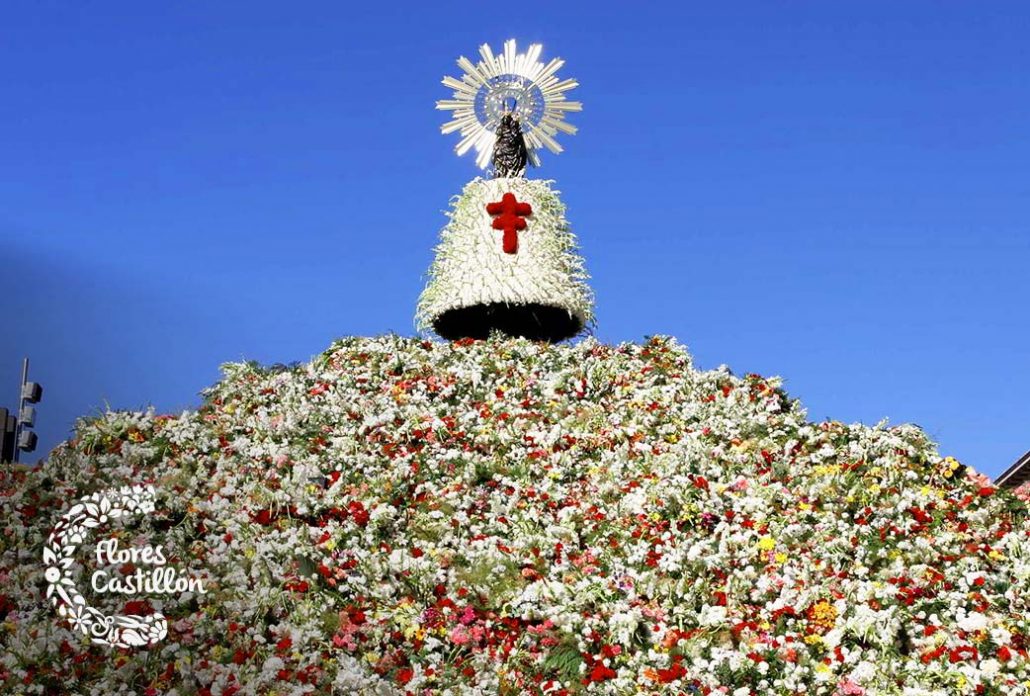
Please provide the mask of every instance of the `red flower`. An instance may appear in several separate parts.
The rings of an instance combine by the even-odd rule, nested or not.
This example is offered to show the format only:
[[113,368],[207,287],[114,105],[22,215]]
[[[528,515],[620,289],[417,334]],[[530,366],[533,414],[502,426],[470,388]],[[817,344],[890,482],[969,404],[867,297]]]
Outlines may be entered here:
[[678,679],[686,675],[687,671],[679,662],[675,662],[670,668],[657,670],[658,678],[661,683],[669,683]]
[[284,585],[286,590],[298,592],[307,592],[309,588],[309,583],[304,580],[291,580]]
[[123,609],[126,614],[133,614],[138,615],[151,613],[153,609],[149,602],[146,600],[133,600],[126,602]]
[[589,679],[584,681],[593,682],[598,682],[613,679],[617,676],[617,673],[613,670],[607,667],[601,662],[596,662],[591,671]]
[[962,661],[968,657],[975,661],[978,659],[978,652],[976,648],[972,646],[967,645],[956,647],[949,651],[949,661],[954,664]]
[[413,669],[409,668],[403,668],[397,672],[395,679],[400,684],[406,684],[411,681],[414,675]]
[[358,526],[362,527],[366,526],[369,520],[369,513],[365,508],[361,501],[352,501],[348,503],[348,511]]

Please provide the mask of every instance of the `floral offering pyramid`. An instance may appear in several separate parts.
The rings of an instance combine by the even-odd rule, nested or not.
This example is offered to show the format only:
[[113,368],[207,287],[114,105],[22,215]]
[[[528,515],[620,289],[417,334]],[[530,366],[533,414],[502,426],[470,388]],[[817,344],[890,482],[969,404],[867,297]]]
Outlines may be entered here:
[[[695,369],[686,351],[669,338],[612,347],[592,340],[561,346],[513,338],[441,343],[390,337],[342,339],[308,365],[276,370],[231,363],[200,409],[175,416],[116,412],[88,421],[37,470],[3,473],[1,681],[7,693],[241,693],[440,694],[447,693],[1022,694],[1028,680],[1030,540],[1026,503],[939,453],[918,428],[812,423],[776,379]],[[134,614],[161,611],[169,624],[164,640],[140,649],[102,647],[57,618],[47,600],[41,555],[46,537],[69,502],[82,494],[131,484],[153,485],[155,510],[120,537],[160,540],[171,563],[205,582],[207,593],[112,598],[111,610]]]

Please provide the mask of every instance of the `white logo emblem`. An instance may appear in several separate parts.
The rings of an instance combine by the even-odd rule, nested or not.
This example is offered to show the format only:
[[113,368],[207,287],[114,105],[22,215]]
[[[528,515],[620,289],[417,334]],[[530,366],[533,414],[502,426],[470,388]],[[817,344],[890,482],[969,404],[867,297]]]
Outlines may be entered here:
[[[110,489],[82,497],[59,521],[50,534],[43,552],[43,559],[46,566],[47,595],[60,616],[68,620],[74,630],[80,631],[95,643],[117,647],[130,647],[154,644],[167,635],[167,620],[159,611],[148,615],[109,615],[89,605],[77,589],[71,577],[75,551],[87,538],[89,531],[114,519],[154,512],[155,489],[151,486],[125,486],[119,489]],[[91,583],[94,590],[101,593],[135,594],[141,592],[165,593],[187,591],[206,592],[199,579],[177,577],[174,568],[168,568],[160,546],[137,549],[119,549],[115,538],[98,542],[96,549],[97,562],[142,564],[157,566],[149,571],[136,567],[135,573],[125,578],[112,578],[104,570],[96,570]]]

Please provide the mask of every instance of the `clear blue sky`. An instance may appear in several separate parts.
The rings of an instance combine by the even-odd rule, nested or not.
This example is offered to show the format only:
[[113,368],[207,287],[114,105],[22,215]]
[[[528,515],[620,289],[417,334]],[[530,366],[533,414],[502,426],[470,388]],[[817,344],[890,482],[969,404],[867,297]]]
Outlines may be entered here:
[[816,420],[915,422],[950,454],[994,476],[1030,447],[1030,7],[1023,2],[761,2],[734,3],[247,3],[11,2],[0,12],[0,260],[4,322],[0,334],[0,404],[13,407],[23,354],[46,389],[39,411],[42,453],[67,436],[75,418],[109,406],[175,412],[195,404],[224,361],[255,359],[265,363],[307,360],[342,335],[413,334],[412,314],[448,200],[477,171],[437,129],[447,116],[432,107],[449,93],[438,81],[483,42],[543,42],[546,57],[561,55],[586,109],[570,118],[582,130],[532,175],[556,179],[580,238],[598,300],[598,338],[614,342],[668,333],[688,345],[700,367],[782,375]]

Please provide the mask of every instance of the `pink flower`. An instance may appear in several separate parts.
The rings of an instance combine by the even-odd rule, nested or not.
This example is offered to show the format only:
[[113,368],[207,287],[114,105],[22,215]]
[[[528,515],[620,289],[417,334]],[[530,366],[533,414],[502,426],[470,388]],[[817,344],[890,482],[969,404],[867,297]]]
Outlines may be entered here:
[[475,621],[476,618],[475,611],[471,606],[467,606],[463,611],[459,617],[460,623],[464,625],[468,625]]
[[862,696],[866,693],[864,688],[849,678],[844,678],[838,685],[835,696]]
[[332,640],[335,647],[341,648],[345,648],[349,650],[355,650],[357,647],[356,641],[348,635],[339,633],[335,633]]
[[981,473],[975,471],[971,468],[966,468],[966,477],[975,484],[981,487],[990,487],[993,485],[991,479],[987,476]]
[[462,645],[468,643],[471,638],[464,627],[460,625],[454,627],[450,632],[449,637],[452,642],[458,645]]

